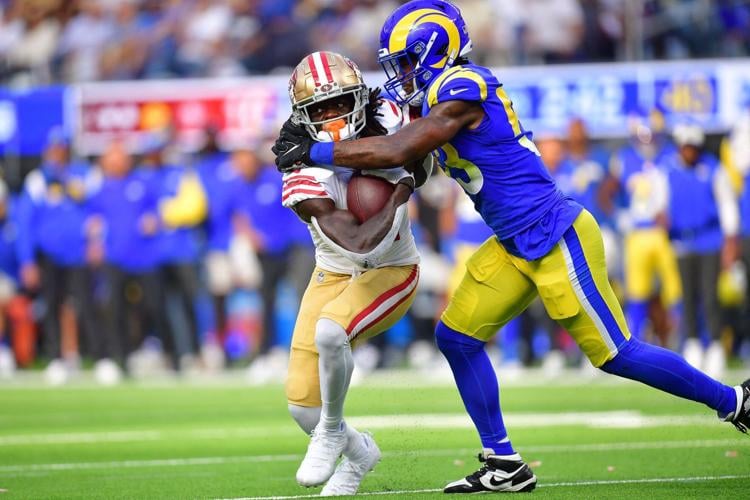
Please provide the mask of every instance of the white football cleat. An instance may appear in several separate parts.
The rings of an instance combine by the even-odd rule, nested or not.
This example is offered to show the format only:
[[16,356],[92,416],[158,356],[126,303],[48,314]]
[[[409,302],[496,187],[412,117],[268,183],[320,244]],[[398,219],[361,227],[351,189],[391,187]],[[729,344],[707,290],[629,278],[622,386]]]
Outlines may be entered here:
[[12,379],[16,371],[16,364],[13,352],[9,348],[4,345],[0,344],[0,379]]
[[338,466],[335,471],[322,490],[320,495],[323,496],[355,495],[365,475],[372,470],[379,461],[381,457],[381,453],[377,445],[371,435],[366,432],[361,433],[362,439],[362,445],[350,456],[345,456]]
[[683,350],[683,357],[690,365],[697,369],[701,369],[703,358],[703,348],[701,343],[698,339],[688,338],[685,342]]
[[113,360],[105,358],[97,361],[94,367],[94,373],[95,379],[100,385],[107,386],[113,386],[119,384],[122,379],[122,371],[118,365]]
[[53,359],[47,366],[44,371],[44,378],[48,385],[57,386],[63,385],[69,380],[69,373],[65,363],[62,359]]
[[347,436],[344,422],[336,432],[327,430],[319,424],[313,431],[308,449],[305,456],[296,473],[296,479],[299,484],[307,487],[318,486],[329,480],[333,474],[337,462],[347,444]]
[[703,370],[707,375],[716,380],[720,380],[726,376],[726,357],[724,348],[719,341],[713,341],[709,346],[705,353],[703,364]]

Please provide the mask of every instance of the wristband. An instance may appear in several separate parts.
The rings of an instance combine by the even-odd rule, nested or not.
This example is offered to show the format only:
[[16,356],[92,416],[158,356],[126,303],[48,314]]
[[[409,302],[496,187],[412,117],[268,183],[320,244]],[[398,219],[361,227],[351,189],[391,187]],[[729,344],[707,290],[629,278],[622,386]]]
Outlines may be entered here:
[[323,165],[334,165],[334,142],[315,142],[310,149],[310,158],[313,163]]

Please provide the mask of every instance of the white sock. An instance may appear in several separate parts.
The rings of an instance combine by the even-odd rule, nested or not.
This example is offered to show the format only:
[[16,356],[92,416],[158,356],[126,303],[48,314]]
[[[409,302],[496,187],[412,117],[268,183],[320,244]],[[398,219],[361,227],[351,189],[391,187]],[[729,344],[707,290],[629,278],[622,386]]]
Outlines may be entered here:
[[320,420],[321,408],[319,407],[305,407],[297,405],[288,404],[288,409],[292,417],[303,431],[309,436]]
[[319,368],[322,408],[320,422],[325,429],[333,431],[340,430],[343,425],[343,406],[348,389],[354,365],[351,349],[344,328],[332,320],[321,318],[316,325],[315,341],[319,354]]
[[[291,415],[296,422],[305,433],[310,435],[317,425],[320,419],[321,407],[303,407],[298,405],[288,404],[288,408]],[[361,434],[353,427],[347,424],[346,426],[347,440],[347,444],[343,452],[344,456],[351,457],[357,454],[363,448],[363,442]]]

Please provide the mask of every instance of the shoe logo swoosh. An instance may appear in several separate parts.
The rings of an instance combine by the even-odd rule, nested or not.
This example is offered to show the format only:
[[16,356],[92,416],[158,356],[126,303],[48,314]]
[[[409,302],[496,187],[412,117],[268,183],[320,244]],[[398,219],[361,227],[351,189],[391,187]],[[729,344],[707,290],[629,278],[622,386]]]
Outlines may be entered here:
[[466,91],[470,89],[467,88],[462,88],[458,89],[451,89],[449,90],[449,94],[452,96],[454,96],[458,94]]
[[502,486],[509,483],[512,483],[512,479],[501,480],[497,480],[493,475],[489,480],[490,485],[497,487]]

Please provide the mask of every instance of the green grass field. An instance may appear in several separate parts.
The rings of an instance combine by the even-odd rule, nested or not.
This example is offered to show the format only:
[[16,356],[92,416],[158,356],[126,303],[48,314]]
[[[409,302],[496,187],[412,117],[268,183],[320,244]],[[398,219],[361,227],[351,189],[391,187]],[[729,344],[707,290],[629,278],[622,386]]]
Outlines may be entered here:
[[[0,500],[48,498],[200,498],[305,497],[317,494],[320,490],[300,488],[293,476],[308,442],[287,414],[283,387],[249,388],[236,378],[213,381],[166,381],[158,384],[132,383],[106,390],[86,383],[53,389],[29,381],[0,385]],[[533,498],[750,498],[750,436],[743,436],[730,425],[719,423],[708,409],[632,384],[607,377],[578,381],[571,377],[553,382],[525,380],[502,389],[502,402],[513,442],[540,479]],[[477,469],[478,439],[465,416],[457,392],[450,385],[426,386],[412,374],[374,378],[351,391],[346,410],[350,422],[362,430],[371,429],[383,452],[383,460],[364,481],[360,493],[397,498],[439,498],[442,485]]]

